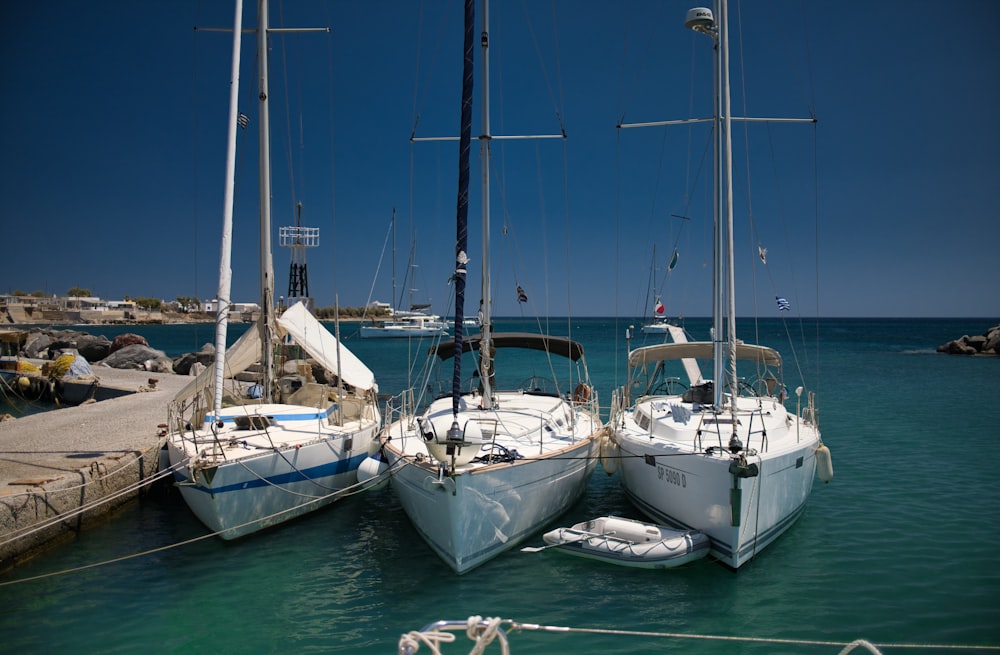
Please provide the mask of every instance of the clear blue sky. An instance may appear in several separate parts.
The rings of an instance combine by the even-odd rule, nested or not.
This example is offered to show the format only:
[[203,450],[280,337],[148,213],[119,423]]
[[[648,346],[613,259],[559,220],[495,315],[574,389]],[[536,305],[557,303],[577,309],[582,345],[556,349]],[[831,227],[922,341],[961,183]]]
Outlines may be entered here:
[[[863,2],[820,1],[733,4],[734,115],[819,117],[819,126],[736,127],[736,165],[751,161],[753,233],[748,236],[745,186],[738,181],[738,256],[744,268],[759,243],[768,249],[768,268],[739,274],[738,314],[776,314],[773,295],[785,295],[804,316],[1000,316],[997,269],[1000,73],[1000,5],[992,0]],[[0,47],[3,261],[0,291],[63,293],[81,286],[106,299],[216,295],[231,36],[192,27],[230,27],[233,11],[229,2],[120,2],[1,3],[5,36]],[[688,3],[676,0],[515,2],[494,1],[491,54],[494,134],[550,134],[564,122],[569,141],[494,142],[493,241],[497,314],[635,315],[647,310],[653,244],[669,315],[708,316],[710,205],[704,186],[706,131],[681,127],[616,131],[616,122],[686,118],[709,113],[710,42],[682,28]],[[362,305],[368,300],[394,206],[398,211],[396,273],[401,285],[413,233],[418,267],[416,299],[445,312],[454,238],[457,145],[408,143],[418,113],[418,136],[457,135],[461,26],[459,1],[272,2],[271,26],[331,27],[332,32],[273,39],[271,91],[275,227],[294,224],[294,203],[304,203],[303,225],[321,227],[321,247],[308,251],[310,290],[320,305]],[[244,36],[241,107],[254,121],[241,137],[234,263],[234,301],[258,299],[254,36]],[[473,272],[480,263],[478,148],[474,143],[470,246]],[[276,294],[287,289],[289,254],[275,240]],[[392,269],[387,250],[372,298],[389,301]],[[661,274],[675,242],[681,257],[664,285]],[[244,9],[244,27],[257,25],[253,0]],[[516,305],[517,284],[529,292],[529,307]]]

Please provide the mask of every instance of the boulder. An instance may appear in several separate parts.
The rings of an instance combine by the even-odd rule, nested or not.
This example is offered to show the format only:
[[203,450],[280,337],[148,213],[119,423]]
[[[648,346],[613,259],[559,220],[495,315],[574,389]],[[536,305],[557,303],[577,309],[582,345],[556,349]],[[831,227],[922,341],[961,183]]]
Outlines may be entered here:
[[102,360],[109,354],[112,343],[108,338],[102,335],[98,336],[86,334],[82,334],[76,341],[76,350],[89,362]]
[[983,352],[986,353],[990,353],[996,355],[1000,355],[1000,325],[987,332],[987,337]]
[[53,343],[53,339],[47,334],[42,332],[30,332],[21,351],[25,357],[33,359],[43,359],[47,358],[48,350],[49,346]]
[[948,354],[975,355],[979,354],[1000,355],[1000,325],[996,325],[980,335],[973,336],[965,335],[958,339],[948,342],[937,347],[937,351]]
[[134,345],[140,345],[148,347],[149,345],[146,339],[140,335],[132,333],[124,333],[115,337],[112,343],[108,354],[110,355],[124,348]]
[[173,360],[173,372],[179,375],[189,375],[192,368],[195,364],[199,364],[203,369],[215,362],[215,350],[213,345],[206,343],[198,353],[186,353],[178,357]]
[[105,358],[97,363],[101,366],[122,369],[144,370],[163,373],[173,373],[173,361],[162,351],[151,348],[147,345],[135,343],[113,351]]

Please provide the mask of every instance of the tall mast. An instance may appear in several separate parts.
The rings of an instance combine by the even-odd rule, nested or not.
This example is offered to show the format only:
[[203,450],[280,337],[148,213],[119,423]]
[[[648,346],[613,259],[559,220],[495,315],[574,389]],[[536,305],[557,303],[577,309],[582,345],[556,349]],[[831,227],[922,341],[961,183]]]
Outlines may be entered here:
[[[723,148],[722,154],[724,226],[725,242],[724,248],[725,256],[723,266],[725,270],[725,298],[727,302],[727,343],[729,362],[729,377],[728,383],[733,399],[733,408],[735,412],[735,399],[737,392],[736,346],[735,282],[733,201],[732,184],[731,110],[730,99],[729,47],[728,32],[728,9],[726,0],[718,0],[719,20],[720,96],[720,110],[722,118]],[[716,406],[720,408],[721,392],[718,387],[727,385],[716,384]]]
[[459,147],[459,178],[457,199],[455,265],[455,314],[454,363],[452,387],[452,404],[453,414],[456,419],[449,434],[449,439],[461,439],[461,431],[457,423],[457,418],[460,408],[461,384],[461,369],[463,345],[464,309],[468,258],[467,254],[471,140],[474,75],[474,50],[475,0],[466,0],[464,15],[463,69]]
[[[712,332],[713,354],[713,403],[717,410],[722,408],[725,389],[729,386],[734,394],[736,381],[735,358],[736,352],[733,241],[731,125],[728,39],[728,17],[726,0],[717,0],[714,17],[706,10],[696,8],[689,11],[686,22],[688,27],[712,37],[715,45],[714,74],[714,184],[713,325]],[[727,352],[731,369],[726,369]]]
[[226,171],[220,271],[217,295],[216,339],[215,344],[215,379],[213,403],[214,414],[217,418],[222,408],[223,382],[224,376],[228,318],[230,303],[232,272],[231,268],[232,220],[234,201],[236,145],[238,118],[239,74],[241,47],[242,17],[242,0],[236,0],[233,34],[232,65],[230,88],[230,103],[228,119]]
[[273,363],[272,336],[274,281],[271,247],[271,201],[270,140],[268,97],[268,56],[267,43],[268,21],[268,0],[259,0],[257,41],[259,76],[259,179],[260,229],[261,303],[261,312],[259,326],[262,350],[261,358],[263,397],[264,402],[271,402],[273,395]]
[[483,87],[482,94],[482,133],[480,137],[482,181],[482,280],[483,317],[481,328],[480,360],[481,364],[480,377],[483,384],[483,408],[488,409],[492,407],[491,401],[493,380],[492,376],[493,368],[491,344],[492,322],[491,316],[492,310],[490,267],[490,139],[490,112],[489,43],[489,0],[484,0],[481,38]]

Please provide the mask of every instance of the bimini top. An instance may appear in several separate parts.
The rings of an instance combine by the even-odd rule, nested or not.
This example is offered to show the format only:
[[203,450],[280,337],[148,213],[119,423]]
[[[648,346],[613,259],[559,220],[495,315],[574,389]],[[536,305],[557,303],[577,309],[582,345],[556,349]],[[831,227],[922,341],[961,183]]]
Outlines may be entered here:
[[[688,342],[684,343],[669,343],[643,347],[632,351],[629,356],[629,366],[633,367],[664,360],[685,359],[711,359],[712,355],[712,342]],[[741,360],[750,360],[760,364],[781,367],[781,358],[779,353],[773,349],[763,346],[739,343],[736,347],[736,359]]]
[[[494,348],[518,348],[539,350],[562,356],[575,361],[583,357],[583,346],[577,342],[565,337],[556,337],[537,334],[517,332],[491,334],[491,343]],[[454,339],[449,339],[430,349],[429,353],[437,355],[440,359],[444,360],[454,356],[455,344]],[[479,351],[482,343],[482,335],[472,335],[462,340],[462,352]]]

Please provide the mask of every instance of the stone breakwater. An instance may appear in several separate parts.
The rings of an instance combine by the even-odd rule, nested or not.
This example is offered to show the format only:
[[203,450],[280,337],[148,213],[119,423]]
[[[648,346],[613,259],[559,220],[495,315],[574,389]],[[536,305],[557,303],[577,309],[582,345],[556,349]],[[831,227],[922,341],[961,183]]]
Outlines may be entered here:
[[937,347],[937,351],[949,354],[970,355],[1000,355],[1000,323],[980,335],[973,336],[965,335],[960,338],[948,342]]
[[157,373],[188,375],[193,364],[199,361],[204,365],[214,360],[214,347],[206,343],[201,353],[189,353],[176,358],[169,357],[163,351],[153,348],[142,335],[129,333],[121,334],[110,341],[107,337],[74,330],[34,329],[24,333],[17,353],[19,357],[36,360],[53,360],[65,354],[77,356],[98,367],[132,370],[140,370]]

